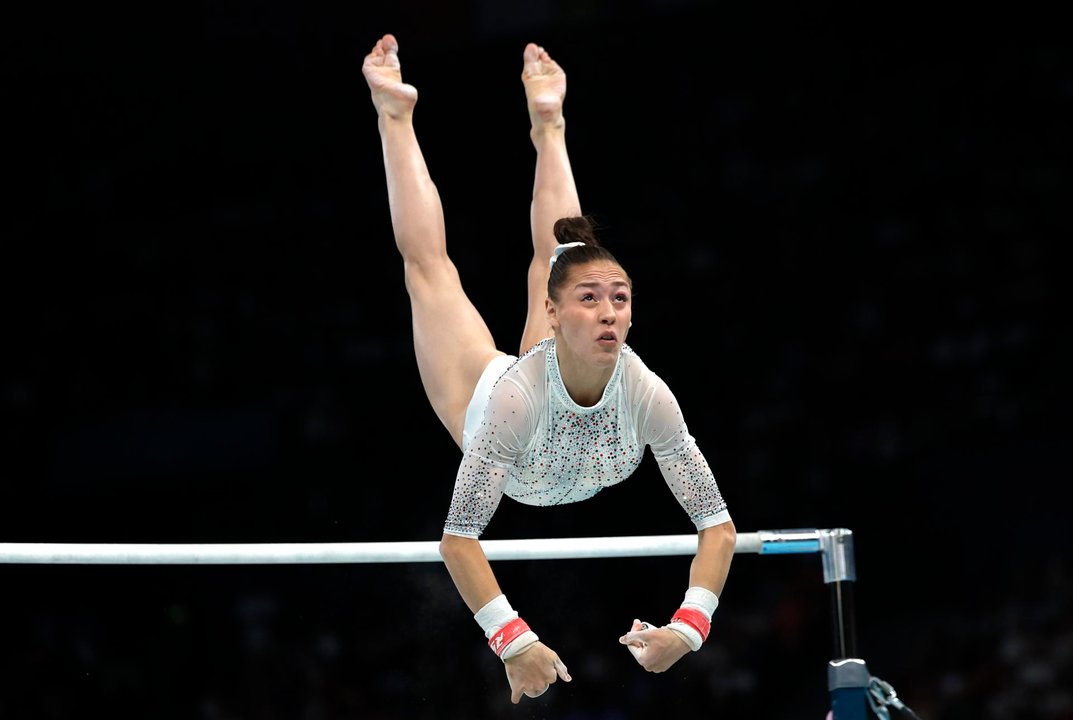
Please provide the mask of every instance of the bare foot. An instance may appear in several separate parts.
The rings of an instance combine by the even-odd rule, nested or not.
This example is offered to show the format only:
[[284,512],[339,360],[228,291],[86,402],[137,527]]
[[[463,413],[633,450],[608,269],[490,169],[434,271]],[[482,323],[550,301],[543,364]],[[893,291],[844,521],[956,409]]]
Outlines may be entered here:
[[523,54],[523,71],[521,77],[525,89],[531,122],[534,130],[539,130],[548,125],[559,126],[563,124],[562,108],[566,92],[566,73],[543,48],[533,43],[528,43]]
[[397,39],[391,34],[385,34],[364,59],[362,71],[370,89],[374,106],[381,117],[399,118],[412,114],[418,96],[417,89],[412,85],[402,82]]

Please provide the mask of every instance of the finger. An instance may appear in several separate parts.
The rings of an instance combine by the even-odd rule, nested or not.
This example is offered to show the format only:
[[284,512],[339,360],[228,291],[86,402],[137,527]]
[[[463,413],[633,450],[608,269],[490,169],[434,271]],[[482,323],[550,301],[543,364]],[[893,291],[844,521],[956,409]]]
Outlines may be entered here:
[[637,643],[646,644],[649,631],[655,629],[655,626],[647,622],[641,621],[638,619],[634,619],[631,630],[625,634],[620,638],[620,642],[624,644],[632,644]]
[[555,669],[559,677],[569,683],[572,679],[565,664],[560,659],[556,658],[554,664]]
[[522,691],[516,688],[512,688],[511,699],[512,704],[519,704],[521,700],[522,695]]

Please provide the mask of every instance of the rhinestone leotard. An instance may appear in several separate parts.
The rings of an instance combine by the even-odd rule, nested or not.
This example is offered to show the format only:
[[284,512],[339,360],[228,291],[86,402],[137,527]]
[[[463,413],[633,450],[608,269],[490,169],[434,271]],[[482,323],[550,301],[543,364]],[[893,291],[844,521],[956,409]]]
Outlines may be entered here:
[[730,521],[729,511],[708,464],[687,427],[678,402],[666,383],[645,365],[631,348],[623,344],[611,378],[599,402],[589,408],[577,405],[568,394],[558,370],[554,338],[545,339],[512,363],[492,387],[480,426],[465,447],[444,529],[445,533],[476,538],[484,532],[504,494],[523,504],[549,506],[587,500],[604,488],[622,482],[639,467],[645,447],[649,447],[669,488],[698,530]]

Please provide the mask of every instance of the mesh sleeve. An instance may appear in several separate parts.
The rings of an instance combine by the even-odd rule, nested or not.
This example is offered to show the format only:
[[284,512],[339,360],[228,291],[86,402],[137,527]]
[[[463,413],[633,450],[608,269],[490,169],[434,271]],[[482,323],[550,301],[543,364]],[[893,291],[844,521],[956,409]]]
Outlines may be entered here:
[[646,411],[643,420],[643,431],[667,485],[680,505],[699,530],[729,521],[730,515],[716,480],[705,457],[688,429],[676,398],[664,382],[657,381],[647,396]]
[[501,380],[492,391],[481,425],[463,456],[455,481],[450,507],[444,529],[445,533],[477,538],[481,535],[491,520],[505,492],[512,469],[526,446],[533,427],[531,405],[527,396],[516,384],[508,380]]

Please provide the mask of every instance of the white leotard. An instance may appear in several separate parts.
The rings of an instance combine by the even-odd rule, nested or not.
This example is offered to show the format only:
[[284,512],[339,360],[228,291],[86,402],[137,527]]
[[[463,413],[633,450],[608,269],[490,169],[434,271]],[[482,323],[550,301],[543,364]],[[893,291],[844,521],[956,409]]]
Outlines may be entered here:
[[668,486],[698,530],[730,521],[730,515],[711,470],[686,425],[676,398],[663,380],[650,370],[630,347],[623,345],[611,378],[599,402],[589,408],[578,405],[569,396],[559,373],[553,338],[548,338],[508,364],[486,398],[478,392],[471,403],[486,403],[483,414],[471,407],[470,417],[483,417],[478,427],[466,436],[444,532],[476,539],[483,533],[504,494],[523,504],[546,506],[582,501],[630,476],[640,464],[645,447],[649,446]]

